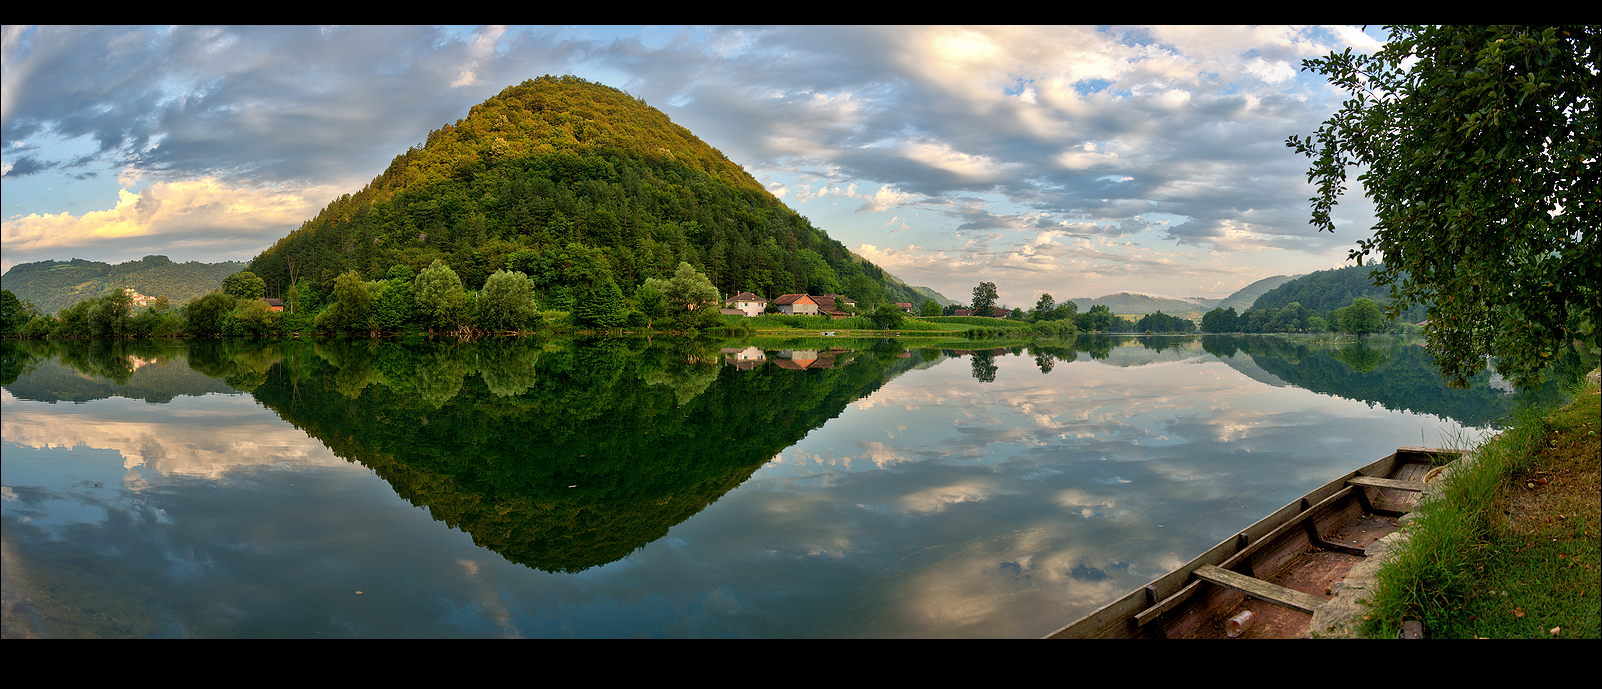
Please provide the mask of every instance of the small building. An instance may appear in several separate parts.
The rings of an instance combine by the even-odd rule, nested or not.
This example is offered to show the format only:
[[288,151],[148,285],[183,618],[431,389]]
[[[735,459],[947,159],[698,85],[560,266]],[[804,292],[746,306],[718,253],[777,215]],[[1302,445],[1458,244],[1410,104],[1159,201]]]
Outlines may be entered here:
[[148,305],[155,300],[155,297],[146,296],[140,293],[132,287],[125,287],[124,292],[130,297],[130,305],[136,307],[143,307]]
[[789,315],[820,315],[819,304],[807,294],[785,294],[773,300],[780,312]]
[[731,309],[736,310],[742,315],[749,317],[761,315],[766,308],[767,300],[764,298],[747,291],[742,291],[726,301],[726,308],[723,313],[729,313]]
[[839,307],[843,304],[849,304],[854,306],[854,302],[841,295],[832,295],[813,296],[809,297],[818,304],[818,312],[834,319],[846,318],[850,315]]
[[284,311],[284,304],[282,300],[278,298],[266,298],[262,301],[266,302],[269,311],[280,312]]

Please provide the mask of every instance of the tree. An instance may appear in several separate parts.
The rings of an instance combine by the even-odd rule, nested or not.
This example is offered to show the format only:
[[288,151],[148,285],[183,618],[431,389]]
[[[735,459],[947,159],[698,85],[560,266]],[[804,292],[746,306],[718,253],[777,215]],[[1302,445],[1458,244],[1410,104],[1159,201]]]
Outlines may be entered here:
[[1054,298],[1048,293],[1042,293],[1038,300],[1030,318],[1031,322],[1047,321],[1055,319],[1057,315],[1055,311],[1056,304]]
[[895,329],[901,327],[905,318],[905,313],[894,304],[880,304],[875,311],[867,317],[882,329]]
[[920,312],[921,316],[929,317],[942,315],[942,308],[934,299],[926,299],[923,303]]
[[223,291],[239,300],[252,300],[262,298],[265,291],[265,281],[250,271],[242,271],[226,277],[222,283]]
[[466,294],[462,282],[455,272],[440,259],[435,259],[428,268],[418,275],[412,288],[417,316],[425,329],[434,330],[459,329],[466,316]]
[[38,315],[38,309],[29,302],[18,298],[9,290],[0,290],[0,336],[9,337],[18,336],[27,322]]
[[721,301],[717,290],[706,276],[693,268],[688,262],[681,262],[672,278],[656,284],[668,306],[670,328],[685,329],[714,326],[718,325],[717,315]]
[[317,327],[349,332],[366,330],[370,329],[369,319],[373,314],[373,296],[357,271],[352,270],[341,274],[336,280],[334,294],[336,301],[325,311],[318,315],[315,322]]
[[972,306],[975,316],[981,316],[988,317],[992,315],[998,295],[996,285],[991,282],[982,282],[974,288]]
[[[635,296],[636,307],[646,319],[646,328],[650,329],[655,320],[660,319],[668,314],[668,307],[659,285],[665,281],[649,278],[636,289]],[[770,302],[767,307],[777,312],[777,308]]]
[[479,307],[479,326],[494,331],[520,330],[539,312],[533,294],[533,282],[523,273],[498,270],[487,279],[480,296]]
[[1311,137],[1291,137],[1286,145],[1314,160],[1308,180],[1317,184],[1311,222],[1320,230],[1335,231],[1330,212],[1345,191],[1347,167],[1367,168],[1359,178],[1375,207],[1374,235],[1349,252],[1354,260],[1376,255],[1384,261],[1374,274],[1375,284],[1392,288],[1386,316],[1393,318],[1415,304],[1428,304],[1427,337],[1437,366],[1452,385],[1461,387],[1494,355],[1497,371],[1524,388],[1539,383],[1543,366],[1578,337],[1594,348],[1602,270],[1597,253],[1602,127],[1598,127],[1598,27],[1399,27],[1389,27],[1390,41],[1374,55],[1354,55],[1351,50],[1304,62],[1304,68],[1325,75],[1352,98]]
[[1341,326],[1343,331],[1361,336],[1383,331],[1385,320],[1382,310],[1374,301],[1366,298],[1359,298],[1341,312]]
[[186,314],[189,324],[188,328],[191,335],[203,337],[221,335],[225,317],[236,307],[236,298],[222,292],[212,292],[190,301],[186,307]]

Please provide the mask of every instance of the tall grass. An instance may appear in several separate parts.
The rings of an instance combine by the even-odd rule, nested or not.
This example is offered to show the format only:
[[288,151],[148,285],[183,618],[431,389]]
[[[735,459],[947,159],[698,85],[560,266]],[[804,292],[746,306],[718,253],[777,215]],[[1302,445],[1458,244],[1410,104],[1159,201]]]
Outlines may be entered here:
[[1420,620],[1427,630],[1446,628],[1461,612],[1479,578],[1478,569],[1485,556],[1486,540],[1497,526],[1496,496],[1505,477],[1529,466],[1548,430],[1546,409],[1526,408],[1519,411],[1507,430],[1481,445],[1451,468],[1441,495],[1424,503],[1414,515],[1406,545],[1394,551],[1377,575],[1377,586],[1363,634],[1371,637],[1391,635],[1406,620]]

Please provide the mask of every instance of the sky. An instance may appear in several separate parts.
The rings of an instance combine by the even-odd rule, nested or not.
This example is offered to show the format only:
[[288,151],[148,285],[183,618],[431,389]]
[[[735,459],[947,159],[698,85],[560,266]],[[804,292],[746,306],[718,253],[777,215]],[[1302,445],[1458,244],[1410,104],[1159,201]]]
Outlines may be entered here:
[[4,27],[0,82],[0,270],[28,261],[82,259],[119,263],[157,253],[178,261],[249,261],[338,196],[360,190],[396,156],[507,87],[541,75],[573,74],[639,96],[743,167],[780,199],[844,245],[906,281],[967,303],[979,282],[995,282],[1002,304],[1029,309],[1043,292],[1061,300],[1133,291],[1160,296],[1222,298],[1259,279],[1348,266],[1347,252],[1371,234],[1372,210],[1356,181],[1333,215],[1338,231],[1318,233],[1310,224],[1309,161],[1284,145],[1288,136],[1313,134],[1344,97],[1300,62],[1336,51],[1374,52],[1384,33],[1375,27],[936,27],[930,26],[682,27]]

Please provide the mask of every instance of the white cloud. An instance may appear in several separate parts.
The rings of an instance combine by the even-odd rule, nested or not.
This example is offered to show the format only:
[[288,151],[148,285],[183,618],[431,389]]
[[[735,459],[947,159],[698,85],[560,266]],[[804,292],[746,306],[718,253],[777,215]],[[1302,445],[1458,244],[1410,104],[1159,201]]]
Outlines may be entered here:
[[[4,220],[0,230],[7,253],[46,253],[64,256],[111,239],[161,236],[165,242],[207,242],[222,234],[260,234],[256,241],[263,247],[313,215],[335,193],[332,188],[250,187],[229,186],[215,177],[153,184],[137,193],[126,188],[119,190],[115,207],[75,216],[69,213],[28,215]],[[138,180],[138,172],[127,172],[122,178],[129,183]]]

